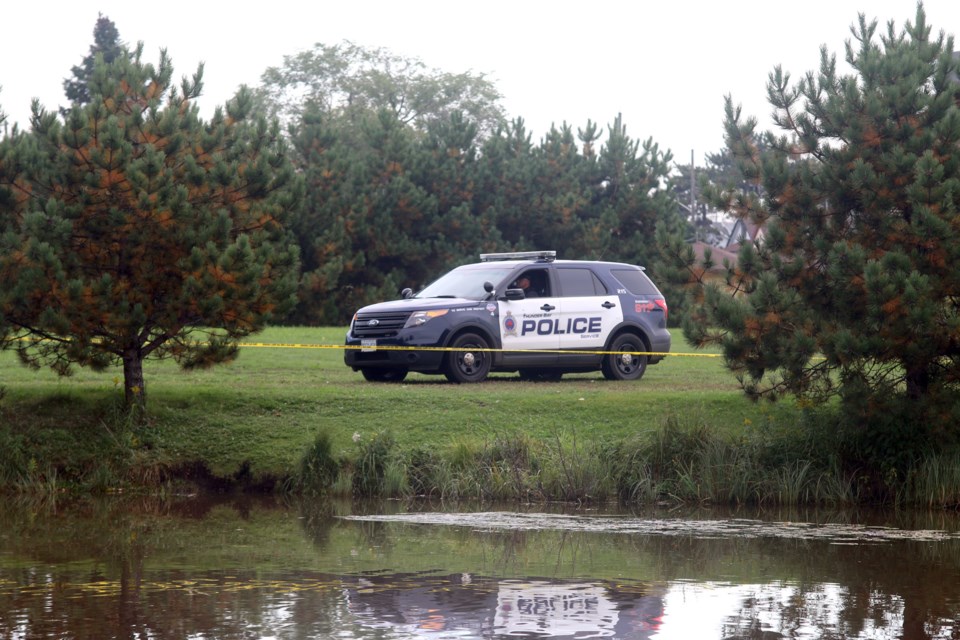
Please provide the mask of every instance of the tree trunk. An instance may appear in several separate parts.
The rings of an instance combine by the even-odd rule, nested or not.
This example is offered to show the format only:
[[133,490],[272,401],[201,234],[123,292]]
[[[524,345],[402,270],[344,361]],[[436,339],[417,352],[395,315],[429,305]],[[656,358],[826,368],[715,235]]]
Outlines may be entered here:
[[906,376],[907,397],[912,400],[919,400],[925,395],[930,384],[930,377],[929,368],[925,365],[920,365],[908,366]]
[[145,386],[143,374],[143,358],[139,348],[128,348],[123,355],[123,365],[124,379],[125,401],[128,408],[137,407],[141,409],[145,408],[146,403]]

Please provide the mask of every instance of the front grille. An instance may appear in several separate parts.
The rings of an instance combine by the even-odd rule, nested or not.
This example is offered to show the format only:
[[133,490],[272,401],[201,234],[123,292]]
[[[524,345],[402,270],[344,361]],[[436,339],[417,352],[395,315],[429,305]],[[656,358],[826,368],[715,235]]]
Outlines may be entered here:
[[370,313],[358,314],[353,325],[353,336],[360,338],[384,338],[396,336],[403,327],[410,316],[411,312],[396,312],[394,313]]

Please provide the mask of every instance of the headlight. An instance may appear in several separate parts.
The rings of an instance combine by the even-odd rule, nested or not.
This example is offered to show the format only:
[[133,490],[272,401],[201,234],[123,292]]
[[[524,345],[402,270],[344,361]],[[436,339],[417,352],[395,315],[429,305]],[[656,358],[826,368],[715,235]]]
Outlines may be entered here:
[[446,315],[449,310],[445,309],[441,309],[439,310],[421,311],[415,312],[409,317],[404,326],[404,329],[409,328],[418,327],[424,324],[434,318]]

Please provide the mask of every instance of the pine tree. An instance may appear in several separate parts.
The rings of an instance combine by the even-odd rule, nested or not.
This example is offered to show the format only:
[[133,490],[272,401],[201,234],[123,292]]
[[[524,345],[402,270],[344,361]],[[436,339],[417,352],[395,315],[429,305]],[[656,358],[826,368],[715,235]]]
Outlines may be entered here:
[[598,258],[623,261],[648,266],[653,264],[658,255],[654,241],[656,224],[662,220],[667,220],[678,215],[675,197],[665,186],[671,169],[672,155],[671,151],[661,151],[651,137],[641,143],[628,136],[620,115],[608,129],[608,134],[599,156],[597,181],[592,185],[595,195],[594,200],[593,231],[597,244],[594,250]]
[[294,302],[298,266],[297,255],[284,228],[285,217],[295,206],[299,193],[277,124],[247,120],[253,96],[244,88],[208,122],[202,121],[192,100],[200,94],[202,69],[176,89],[171,82],[173,69],[164,51],[157,66],[141,62],[141,47],[108,63],[98,59],[88,83],[90,103],[74,106],[65,122],[34,105],[31,133],[20,136],[3,156],[9,197],[1,197],[3,234],[0,239],[0,278],[11,285],[0,290],[0,315],[18,331],[14,336],[42,339],[8,342],[30,366],[48,365],[64,375],[76,364],[102,369],[118,363],[123,366],[125,397],[130,405],[145,406],[143,359],[171,357],[185,367],[206,366],[236,357],[237,340],[261,329],[268,320],[282,315]]
[[342,144],[338,130],[328,122],[329,118],[314,105],[305,112],[298,127],[292,130],[291,144],[295,153],[294,161],[304,175],[305,193],[303,205],[290,225],[300,247],[303,275],[297,307],[290,318],[293,322],[311,325],[328,325],[341,324],[347,320],[348,309],[341,312],[340,278],[345,269],[351,270],[356,257],[350,245],[350,231],[346,223],[352,197],[351,185],[347,178],[352,168],[356,166],[347,150],[351,146]]
[[431,245],[423,262],[424,272],[419,273],[419,283],[425,284],[444,271],[464,263],[476,260],[479,253],[486,251],[496,251],[501,244],[500,235],[492,219],[474,209],[479,160],[478,135],[479,125],[460,112],[453,112],[448,119],[434,121],[429,125],[413,180],[436,199],[436,213],[429,223],[428,237]]
[[[89,85],[92,78],[96,61],[98,56],[106,63],[111,63],[126,52],[125,46],[120,39],[119,32],[113,22],[101,13],[98,17],[93,33],[95,42],[90,46],[89,52],[80,65],[71,68],[72,78],[65,79],[63,83],[66,98],[73,104],[81,105],[88,104],[91,100]],[[64,116],[69,109],[60,109]]]
[[478,164],[474,194],[474,211],[492,221],[502,238],[503,242],[498,251],[548,249],[553,247],[534,244],[547,241],[533,236],[530,229],[536,230],[536,225],[531,222],[533,210],[537,205],[535,195],[538,191],[537,183],[541,171],[529,133],[522,118],[517,118],[497,131],[482,144],[481,160]]
[[558,251],[558,255],[568,258],[598,257],[590,240],[587,224],[594,195],[592,181],[597,172],[597,156],[591,153],[580,154],[577,141],[587,146],[594,139],[596,130],[593,121],[588,121],[586,131],[580,129],[579,137],[574,135],[572,127],[564,123],[560,128],[552,127],[534,154],[535,170],[535,190],[528,206],[532,214],[524,224],[531,241],[530,249],[552,249]]
[[903,445],[905,437],[918,446],[946,433],[958,435],[956,416],[960,389],[960,175],[960,93],[952,37],[933,37],[921,4],[914,20],[898,32],[892,22],[878,38],[877,23],[861,16],[845,52],[853,74],[839,75],[835,57],[822,50],[819,72],[810,72],[794,84],[779,67],[771,74],[768,89],[780,135],[757,133],[755,119],[744,119],[729,97],[726,101],[726,142],[750,188],[720,191],[717,204],[765,229],[765,242],[746,243],[722,286],[703,284],[703,269],[690,254],[672,245],[676,265],[685,270],[694,286],[696,305],[685,325],[686,335],[697,343],[720,342],[727,362],[751,395],[775,397],[787,393],[818,402],[838,395],[856,424],[872,427],[875,447],[879,424],[896,424],[887,451]]
[[349,115],[350,123],[314,108],[307,113],[294,141],[306,179],[308,195],[303,212],[294,229],[307,258],[300,304],[295,320],[312,323],[344,323],[359,306],[399,296],[401,288],[422,286],[435,277],[445,265],[437,262],[445,255],[438,249],[437,198],[427,192],[420,182],[419,168],[426,152],[412,127],[400,121],[390,111],[368,112],[358,121],[358,113]]
[[533,146],[521,118],[485,141],[478,168],[475,210],[487,214],[495,221],[507,249],[552,249],[565,258],[618,260],[649,265],[658,257],[654,243],[655,226],[658,221],[676,216],[676,200],[666,187],[666,178],[670,170],[671,153],[662,151],[651,139],[641,143],[628,137],[621,119],[616,118],[598,155],[594,147],[600,137],[596,125],[591,121],[574,136],[571,126],[552,127],[539,146]]

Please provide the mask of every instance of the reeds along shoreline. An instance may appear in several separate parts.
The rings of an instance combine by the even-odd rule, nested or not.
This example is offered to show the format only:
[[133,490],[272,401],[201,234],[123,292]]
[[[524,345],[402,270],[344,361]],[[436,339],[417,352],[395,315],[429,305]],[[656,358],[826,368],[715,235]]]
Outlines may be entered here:
[[[796,457],[797,441],[730,439],[721,437],[701,426],[684,427],[668,423],[652,437],[617,443],[585,443],[572,436],[559,436],[549,441],[511,435],[470,444],[459,443],[446,447],[401,450],[389,432],[376,433],[358,444],[355,457],[320,459],[331,451],[328,446],[313,446],[301,465],[301,474],[293,484],[301,491],[360,497],[426,498],[453,500],[595,502],[618,501],[629,504],[708,504],[777,506],[882,504],[936,508],[960,507],[960,456],[932,455],[900,473],[882,478],[871,472],[846,469],[830,451],[821,450],[815,457]],[[323,469],[323,473],[308,475],[307,469]]]

